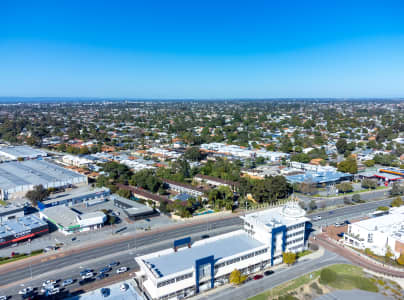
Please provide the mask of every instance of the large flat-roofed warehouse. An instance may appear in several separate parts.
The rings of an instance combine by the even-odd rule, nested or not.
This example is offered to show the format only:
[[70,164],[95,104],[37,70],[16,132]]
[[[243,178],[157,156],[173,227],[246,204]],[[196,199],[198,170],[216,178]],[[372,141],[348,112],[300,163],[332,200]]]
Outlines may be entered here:
[[[306,224],[309,219],[305,217],[305,213],[295,201],[283,206],[270,209],[256,213],[248,214],[244,217],[244,230],[240,230],[191,243],[191,239],[187,238],[175,241],[173,249],[167,249],[135,258],[141,270],[136,273],[136,279],[150,299],[158,300],[179,299],[189,297],[201,291],[213,288],[228,282],[230,273],[236,269],[246,276],[283,262],[282,252],[300,252],[306,248]],[[184,244],[189,247],[177,248]]]
[[44,221],[33,215],[18,217],[14,219],[5,221],[0,224],[0,248],[6,247],[11,245],[25,240],[30,239],[48,232],[48,225],[46,221]]
[[83,184],[87,183],[87,177],[49,162],[42,160],[28,160],[20,162],[16,161],[0,163],[0,199],[4,200],[12,198],[25,196],[26,192],[33,189],[36,185],[42,185],[46,188],[51,188],[66,187],[75,184]]
[[46,157],[47,153],[43,151],[27,146],[9,146],[5,147],[0,147],[0,157],[3,157],[3,160],[32,159],[34,159],[40,157]]

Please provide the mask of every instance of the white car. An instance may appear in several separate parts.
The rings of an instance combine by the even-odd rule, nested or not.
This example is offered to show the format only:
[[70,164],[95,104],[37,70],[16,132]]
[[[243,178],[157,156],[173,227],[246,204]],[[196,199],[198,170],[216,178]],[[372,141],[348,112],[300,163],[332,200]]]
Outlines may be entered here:
[[33,292],[33,288],[31,287],[27,287],[23,289],[18,292],[20,295],[25,295],[30,293]]
[[54,295],[59,293],[60,292],[59,288],[52,288],[54,289],[50,289],[47,293],[49,295]]
[[120,285],[120,290],[122,291],[126,291],[128,288],[128,284],[124,283]]
[[127,272],[128,268],[126,267],[120,267],[122,268],[117,269],[116,273],[118,274]]
[[320,216],[315,216],[311,219],[314,221],[319,221],[323,218]]
[[84,275],[82,277],[83,280],[86,279],[92,278],[94,275],[92,272],[89,272]]
[[0,300],[7,300],[7,296],[0,296]]
[[44,282],[43,282],[42,286],[44,287],[52,285],[55,285],[56,283],[56,281],[54,280],[48,280]]

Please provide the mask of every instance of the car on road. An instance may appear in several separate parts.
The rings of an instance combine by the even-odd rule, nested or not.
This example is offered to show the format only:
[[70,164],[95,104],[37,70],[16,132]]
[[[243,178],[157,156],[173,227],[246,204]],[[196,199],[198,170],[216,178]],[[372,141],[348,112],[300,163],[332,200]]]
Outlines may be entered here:
[[117,261],[113,261],[115,262],[112,262],[109,264],[108,265],[109,268],[112,268],[119,265],[119,262]]
[[105,273],[100,273],[99,276],[98,274],[96,278],[100,280],[101,280],[107,277],[109,275]]
[[63,287],[68,286],[74,283],[74,280],[72,279],[67,279],[63,281],[62,284]]
[[96,279],[92,278],[86,278],[88,279],[84,279],[80,281],[79,280],[79,285],[84,285],[92,282]]
[[124,273],[128,271],[128,268],[126,267],[122,267],[116,270],[117,275],[118,274]]
[[263,275],[259,274],[257,276],[256,274],[253,278],[254,280],[258,280],[263,278]]
[[0,296],[0,300],[6,300],[9,298],[6,296]]
[[80,272],[80,276],[83,276],[93,271],[94,270],[89,269],[85,269]]
[[60,289],[58,288],[54,288],[49,290],[48,290],[46,294],[49,295],[55,295],[59,293],[60,291]]
[[54,286],[52,285],[47,285],[49,286],[45,286],[40,289],[40,292],[44,294],[46,293],[50,290],[54,288]]
[[111,269],[110,267],[105,267],[98,272],[100,273],[106,273],[112,270]]
[[26,295],[31,293],[33,292],[33,288],[31,287],[28,287],[24,288],[17,293],[21,295]]
[[315,216],[311,219],[314,221],[319,221],[323,218],[320,216]]
[[80,278],[84,279],[88,279],[93,277],[94,276],[93,272],[89,272],[87,273]]
[[56,281],[54,280],[45,280],[47,281],[43,282],[42,286],[45,287],[45,286],[54,285],[56,284]]
[[264,272],[264,275],[267,276],[271,275],[275,272],[271,270],[268,270]]
[[208,234],[205,234],[201,236],[201,239],[206,239],[210,237]]

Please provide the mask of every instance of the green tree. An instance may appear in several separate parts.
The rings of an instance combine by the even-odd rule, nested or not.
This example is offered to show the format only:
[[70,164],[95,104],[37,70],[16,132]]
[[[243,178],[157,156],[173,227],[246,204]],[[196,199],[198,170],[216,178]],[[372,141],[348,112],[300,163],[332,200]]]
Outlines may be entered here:
[[347,142],[345,139],[340,139],[336,142],[336,146],[338,153],[342,154],[346,152],[348,147]]
[[296,259],[296,253],[290,252],[284,252],[283,255],[283,262],[289,266],[295,263]]
[[30,200],[33,206],[37,206],[38,202],[42,201],[49,195],[49,191],[42,186],[44,185],[36,185],[33,190],[29,191],[26,193],[26,197]]
[[353,190],[353,186],[350,183],[346,182],[342,182],[344,183],[337,184],[336,187],[339,191],[340,192],[344,193],[349,192],[350,192]]
[[360,202],[361,201],[361,197],[360,194],[354,194],[352,197],[352,201],[356,202]]
[[391,247],[387,245],[385,255],[385,261],[388,261],[394,257],[394,253],[392,252]]
[[362,189],[363,188],[368,189],[373,189],[377,188],[377,181],[372,179],[364,178],[361,182]]
[[401,197],[399,196],[397,196],[397,197],[393,199],[391,203],[391,207],[401,207],[399,206],[403,205],[403,201]]
[[366,160],[368,161],[364,161],[364,165],[367,167],[373,167],[375,165],[375,161],[373,160]]
[[352,158],[349,158],[343,161],[338,164],[338,171],[346,173],[355,174],[357,173],[358,169],[356,160]]
[[203,156],[200,151],[198,147],[189,147],[185,152],[184,157],[193,161],[198,161],[202,160]]
[[403,194],[404,192],[404,188],[400,186],[401,185],[397,182],[394,182],[392,186],[392,190],[391,188],[390,193],[393,196],[398,196]]
[[240,271],[236,269],[235,269],[230,273],[229,278],[229,282],[235,285],[239,285],[243,283],[247,278],[247,277],[248,276],[242,275]]

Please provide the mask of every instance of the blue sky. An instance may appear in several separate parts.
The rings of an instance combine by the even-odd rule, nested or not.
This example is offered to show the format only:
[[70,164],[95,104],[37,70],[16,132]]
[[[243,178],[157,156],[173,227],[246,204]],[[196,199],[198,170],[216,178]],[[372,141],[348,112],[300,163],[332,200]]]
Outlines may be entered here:
[[0,96],[58,96],[164,98],[234,98],[319,97],[404,97],[404,1],[394,1],[351,1],[289,1],[285,0],[271,1],[218,1],[174,1],[135,1],[74,1],[32,1],[2,0],[0,4]]

